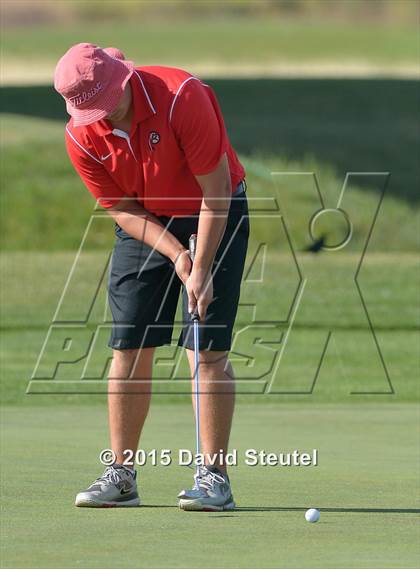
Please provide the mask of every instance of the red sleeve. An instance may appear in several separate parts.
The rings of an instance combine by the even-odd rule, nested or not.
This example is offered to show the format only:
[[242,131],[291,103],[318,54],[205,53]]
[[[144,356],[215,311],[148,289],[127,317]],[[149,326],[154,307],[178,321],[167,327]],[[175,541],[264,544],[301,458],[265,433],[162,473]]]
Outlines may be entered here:
[[66,146],[68,155],[75,169],[87,188],[95,198],[100,206],[107,208],[114,206],[118,203],[119,199],[125,197],[125,195],[116,183],[112,179],[101,163],[97,162],[94,156],[87,153],[86,151],[79,147],[77,143],[73,141],[66,130]]
[[210,87],[203,85],[198,79],[191,79],[184,86],[175,101],[171,119],[172,124],[179,142],[185,154],[191,172],[195,175],[206,175],[216,168],[224,152],[226,152],[228,147],[226,131],[221,112],[215,96]]

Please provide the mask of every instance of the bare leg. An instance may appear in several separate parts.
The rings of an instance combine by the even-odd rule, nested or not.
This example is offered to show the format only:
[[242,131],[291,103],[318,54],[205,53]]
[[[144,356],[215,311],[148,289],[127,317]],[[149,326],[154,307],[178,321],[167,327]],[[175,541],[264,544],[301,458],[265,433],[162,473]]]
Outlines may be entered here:
[[[201,453],[206,454],[219,453],[221,449],[224,456],[227,452],[235,401],[235,387],[232,367],[227,358],[227,352],[215,351],[201,351],[199,367],[200,399]],[[188,349],[186,350],[192,376],[194,377],[194,352]],[[218,461],[214,464],[223,472],[226,472],[226,466]],[[193,404],[195,413],[195,397],[193,388]]]
[[[129,449],[135,454],[138,447],[139,438],[150,406],[152,369],[153,358],[155,347],[139,350],[114,350],[108,383],[108,406],[111,447],[115,454],[117,463],[121,464],[128,458],[124,451]],[[126,462],[127,466],[133,465]]]

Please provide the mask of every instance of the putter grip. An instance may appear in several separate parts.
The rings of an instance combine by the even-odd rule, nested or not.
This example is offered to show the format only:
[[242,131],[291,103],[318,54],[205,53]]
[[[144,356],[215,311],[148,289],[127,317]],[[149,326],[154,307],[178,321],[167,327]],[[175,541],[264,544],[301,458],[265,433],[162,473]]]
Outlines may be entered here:
[[[194,262],[196,252],[197,236],[196,234],[192,234],[189,239],[189,251],[190,257],[192,262]],[[191,319],[194,320],[199,320],[199,315],[197,309],[195,309],[195,310],[191,315]]]

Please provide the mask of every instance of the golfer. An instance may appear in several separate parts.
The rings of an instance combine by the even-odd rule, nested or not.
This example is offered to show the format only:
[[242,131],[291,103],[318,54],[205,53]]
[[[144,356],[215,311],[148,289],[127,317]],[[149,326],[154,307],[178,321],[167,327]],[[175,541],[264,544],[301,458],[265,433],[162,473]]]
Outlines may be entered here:
[[[194,351],[192,313],[199,314],[199,356],[201,451],[206,457],[227,452],[234,405],[234,376],[228,357],[238,304],[249,233],[249,227],[244,170],[229,142],[220,108],[212,88],[182,69],[158,66],[137,67],[114,48],[103,49],[93,44],[83,43],[71,47],[58,62],[55,72],[54,88],[63,96],[70,119],[66,127],[66,146],[71,162],[88,189],[115,222],[115,241],[109,275],[108,294],[113,323],[109,344],[113,351],[108,384],[110,442],[116,460],[91,486],[77,495],[75,505],[89,507],[132,506],[140,504],[133,458],[149,408],[151,393],[152,364],[156,347],[171,344],[174,320],[181,289],[183,300],[183,327],[177,344],[185,348],[192,376],[194,372]],[[193,488],[179,493],[180,507],[187,510],[225,510],[235,506],[228,475],[222,459],[211,466],[208,461],[196,472]],[[192,263],[189,252],[189,237],[197,234],[195,258]]]

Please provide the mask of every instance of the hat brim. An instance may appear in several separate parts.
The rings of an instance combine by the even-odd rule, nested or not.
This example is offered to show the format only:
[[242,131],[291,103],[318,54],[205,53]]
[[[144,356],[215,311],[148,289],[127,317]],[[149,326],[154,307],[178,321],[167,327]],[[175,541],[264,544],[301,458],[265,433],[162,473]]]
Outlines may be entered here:
[[75,127],[80,126],[86,126],[103,119],[115,109],[119,102],[123,94],[126,85],[134,71],[134,66],[133,62],[124,60],[115,60],[119,62],[116,66],[115,71],[101,97],[96,99],[92,108],[79,109],[66,102],[66,109],[73,119],[73,124]]

